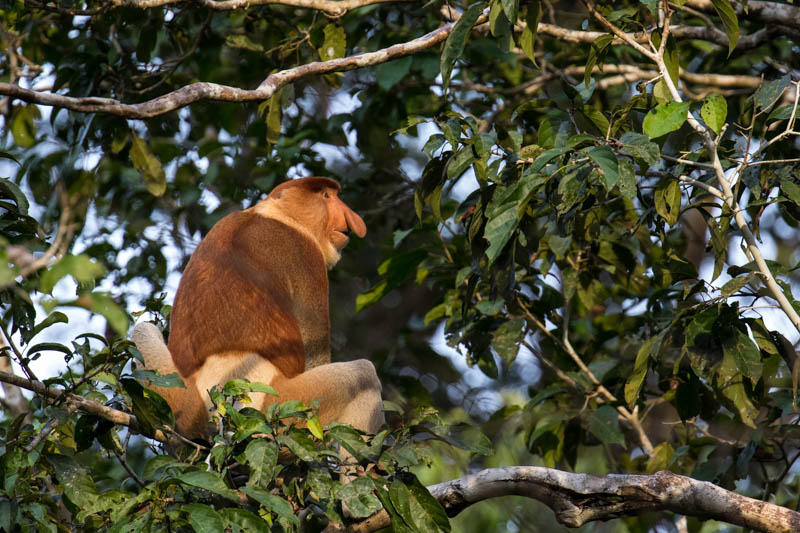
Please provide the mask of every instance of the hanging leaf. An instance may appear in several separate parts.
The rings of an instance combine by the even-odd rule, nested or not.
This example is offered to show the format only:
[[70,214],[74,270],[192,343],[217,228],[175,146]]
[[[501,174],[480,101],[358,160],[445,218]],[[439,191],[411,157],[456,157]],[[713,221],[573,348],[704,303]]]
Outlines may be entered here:
[[335,23],[330,23],[324,29],[324,41],[318,52],[322,61],[326,61],[341,58],[345,56],[346,48],[346,35],[343,27]]
[[643,132],[652,139],[657,138],[679,129],[687,119],[690,103],[686,102],[669,102],[669,103],[658,105],[645,116],[643,124]]
[[724,29],[729,41],[729,46],[728,57],[736,47],[739,36],[739,28],[737,16],[729,0],[711,0],[711,2],[718,15],[722,21]]
[[166,189],[166,176],[164,171],[160,162],[152,152],[149,147],[146,141],[139,137],[131,130],[132,145],[129,154],[135,169],[142,175],[148,190],[152,195],[157,196],[163,195]]
[[701,116],[704,121],[718,136],[726,121],[727,113],[727,102],[723,96],[716,94],[711,94],[705,99],[701,109]]
[[443,89],[447,90],[448,85],[455,61],[461,56],[472,29],[481,13],[485,7],[485,2],[480,2],[471,6],[466,10],[455,24],[452,31],[446,40],[442,54],[440,65],[442,77]]
[[541,6],[539,0],[533,0],[527,4],[526,24],[520,37],[520,46],[524,53],[532,62],[534,66],[539,68],[535,58],[535,52],[534,48],[536,36],[541,15]]

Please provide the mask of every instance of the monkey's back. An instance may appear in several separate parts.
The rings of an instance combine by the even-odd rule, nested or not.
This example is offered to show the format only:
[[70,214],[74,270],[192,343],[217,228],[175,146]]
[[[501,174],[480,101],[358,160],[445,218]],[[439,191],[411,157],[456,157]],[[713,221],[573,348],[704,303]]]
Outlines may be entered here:
[[310,321],[324,321],[324,330],[328,332],[328,281],[323,257],[317,245],[300,232],[275,220],[259,216],[250,210],[229,214],[216,224],[194,252],[181,278],[172,309],[169,348],[178,371],[185,377],[194,373],[209,356],[226,352],[256,352],[271,361],[287,378],[302,373],[305,367],[306,352],[300,324]]

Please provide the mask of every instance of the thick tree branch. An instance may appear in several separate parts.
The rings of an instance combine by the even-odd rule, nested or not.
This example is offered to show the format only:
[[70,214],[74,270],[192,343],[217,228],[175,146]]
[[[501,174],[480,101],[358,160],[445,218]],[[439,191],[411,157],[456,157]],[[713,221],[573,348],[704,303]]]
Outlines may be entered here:
[[[255,89],[249,90],[208,82],[197,82],[145,102],[134,104],[126,104],[112,98],[90,97],[76,98],[48,92],[39,92],[7,83],[0,83],[0,94],[8,95],[32,103],[60,107],[87,113],[105,113],[131,119],[152,118],[203,100],[235,102],[262,101],[269,99],[281,88],[300,79],[315,75],[347,71],[375,65],[417,53],[443,41],[450,35],[455,23],[449,23],[423,36],[408,42],[395,45],[374,52],[321,62],[314,62],[271,74]],[[479,24],[487,18],[483,16],[478,19]]]
[[[787,533],[800,531],[800,513],[780,506],[739,495],[710,483],[664,471],[651,475],[618,475],[598,476],[572,473],[541,467],[518,466],[486,469],[460,478],[428,487],[431,493],[443,506],[449,516],[454,516],[472,504],[491,498],[512,495],[524,496],[541,501],[554,511],[559,522],[570,527],[578,527],[592,521],[605,520],[655,511],[668,511],[683,515],[716,520],[760,531],[772,533]],[[384,510],[362,522],[349,527],[347,531],[358,532],[374,531],[390,525],[390,517]]]

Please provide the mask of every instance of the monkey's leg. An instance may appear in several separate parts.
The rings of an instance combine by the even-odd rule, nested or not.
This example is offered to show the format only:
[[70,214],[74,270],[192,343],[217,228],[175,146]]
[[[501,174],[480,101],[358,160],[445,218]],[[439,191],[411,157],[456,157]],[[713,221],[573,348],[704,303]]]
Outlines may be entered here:
[[320,411],[319,415],[321,423],[325,425],[335,422],[345,423],[365,432],[376,433],[384,422],[381,399],[381,385],[373,365],[370,361],[364,359],[348,362],[332,363],[315,367],[301,374],[289,379],[278,377],[271,384],[280,397],[266,401],[281,401],[297,400],[307,403],[319,398]]

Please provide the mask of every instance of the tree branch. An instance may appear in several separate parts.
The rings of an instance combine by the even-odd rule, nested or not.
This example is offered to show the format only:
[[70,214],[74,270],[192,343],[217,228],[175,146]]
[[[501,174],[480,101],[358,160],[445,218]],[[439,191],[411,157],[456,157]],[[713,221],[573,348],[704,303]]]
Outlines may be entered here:
[[[84,398],[75,394],[48,387],[43,382],[23,378],[10,373],[0,371],[0,382],[7,383],[32,391],[40,395],[65,402],[68,407],[75,408],[102,418],[116,424],[128,427],[144,435],[143,431],[135,416],[120,410],[114,409]],[[174,440],[157,428],[154,434],[146,436],[163,443],[172,444]]]
[[[743,19],[752,20],[757,20],[769,24],[786,25],[800,30],[800,7],[782,3],[754,0],[750,0],[744,3],[733,1],[731,3],[738,17]],[[712,13],[716,12],[711,0],[688,0],[685,5],[704,11]]]
[[[92,97],[76,98],[48,92],[39,92],[8,83],[0,83],[0,94],[8,95],[32,103],[60,107],[87,113],[105,113],[131,119],[152,118],[203,100],[235,102],[262,101],[269,99],[281,88],[300,79],[315,75],[347,71],[375,65],[417,53],[443,41],[450,35],[455,23],[449,23],[412,41],[394,45],[374,52],[321,62],[313,62],[269,75],[256,89],[250,90],[208,82],[196,82],[156,98],[137,104],[126,104],[112,98]],[[482,22],[488,17],[480,16],[478,23]]]
[[[449,517],[455,516],[470,505],[491,498],[512,495],[524,496],[541,501],[554,511],[559,522],[569,527],[578,527],[592,521],[605,520],[657,511],[669,511],[683,515],[716,520],[760,531],[772,533],[788,533],[800,531],[800,513],[780,506],[746,497],[709,483],[663,471],[650,475],[615,475],[599,476],[571,473],[542,467],[528,466],[486,469],[470,475],[428,487],[431,493],[442,505]],[[347,530],[353,532],[370,532],[389,526],[391,521],[387,511],[381,511],[364,521],[350,526]]]

